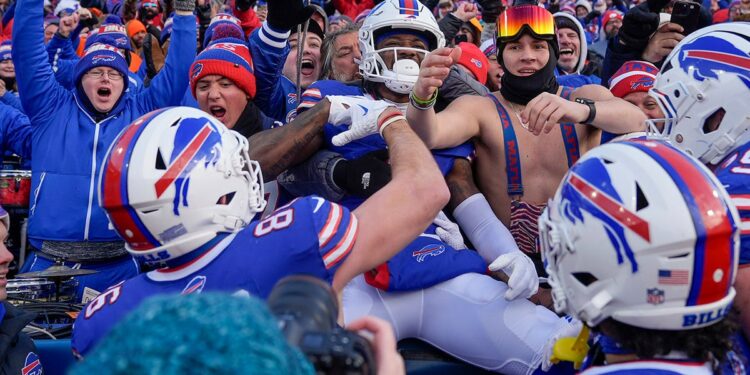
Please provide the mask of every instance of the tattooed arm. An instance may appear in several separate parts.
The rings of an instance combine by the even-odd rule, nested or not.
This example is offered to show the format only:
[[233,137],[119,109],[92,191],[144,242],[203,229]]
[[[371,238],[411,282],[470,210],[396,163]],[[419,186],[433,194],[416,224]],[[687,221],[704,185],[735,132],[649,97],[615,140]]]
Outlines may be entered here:
[[264,180],[269,181],[274,180],[281,173],[290,167],[302,162],[308,158],[322,146],[324,140],[323,129],[328,120],[330,104],[329,100],[322,100],[313,107],[297,116],[292,122],[281,127],[267,130],[257,133],[249,138],[249,153],[250,159],[255,160],[260,164]]

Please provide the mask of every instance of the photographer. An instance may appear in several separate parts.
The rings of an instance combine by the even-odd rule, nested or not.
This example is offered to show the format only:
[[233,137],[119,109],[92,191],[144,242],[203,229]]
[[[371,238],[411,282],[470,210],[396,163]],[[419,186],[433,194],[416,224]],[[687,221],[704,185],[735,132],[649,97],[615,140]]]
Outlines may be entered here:
[[[633,60],[645,60],[659,67],[665,58],[684,37],[686,33],[682,25],[670,22],[661,22],[665,15],[668,21],[670,16],[665,14],[670,4],[669,0],[648,0],[631,9],[625,14],[618,35],[610,40],[607,47],[607,51],[602,70],[601,82],[608,82],[611,77],[625,62]],[[710,25],[713,20],[708,9],[701,7],[696,21],[698,29]]]
[[[188,296],[172,296],[155,298],[146,302],[118,325],[112,331],[86,360],[73,369],[72,374],[148,374],[158,370],[162,374],[196,374],[219,373],[252,374],[315,374],[313,367],[300,351],[285,340],[274,317],[260,299],[238,297],[217,293],[205,293]],[[380,319],[368,317],[353,323],[347,328],[352,331],[364,331],[373,335],[372,345],[377,359],[375,364],[379,374],[404,374],[403,360],[396,351],[396,343],[390,326]]]

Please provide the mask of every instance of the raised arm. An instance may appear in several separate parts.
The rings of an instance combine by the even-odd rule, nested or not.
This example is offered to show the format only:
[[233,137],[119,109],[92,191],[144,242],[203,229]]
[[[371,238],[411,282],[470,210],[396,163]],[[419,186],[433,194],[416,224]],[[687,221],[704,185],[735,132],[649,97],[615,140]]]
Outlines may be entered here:
[[[559,123],[577,123],[590,125],[596,129],[600,129],[615,134],[623,134],[645,130],[645,124],[646,116],[639,108],[621,99],[614,96],[604,87],[597,85],[587,85],[574,90],[570,100],[548,93],[542,93],[530,101],[520,115],[522,121],[528,124],[528,130],[535,134],[548,133]],[[594,110],[593,121],[587,121],[592,113],[588,105],[576,102],[575,99],[587,99],[593,101]]]
[[20,0],[17,2],[12,37],[14,46],[12,57],[16,71],[17,83],[24,112],[29,115],[32,124],[41,123],[35,120],[53,116],[59,107],[65,104],[66,100],[71,94],[60,86],[55,80],[44,45],[43,16],[43,0]]
[[453,147],[463,143],[480,133],[479,121],[472,106],[479,100],[477,97],[467,96],[456,100],[444,110],[436,114],[433,107],[436,99],[437,91],[450,72],[450,67],[460,56],[460,49],[442,48],[429,53],[422,62],[419,77],[411,94],[411,98],[407,113],[407,118],[412,128],[430,149],[435,149]]
[[[176,5],[176,10],[173,19],[173,31],[171,35],[171,42],[164,66],[151,82],[150,86],[138,94],[138,103],[144,113],[153,110],[168,106],[179,105],[189,85],[189,70],[191,63],[196,58],[196,22],[192,10],[187,10],[190,6],[181,9]],[[194,1],[178,0],[175,2],[189,4],[194,7]]]
[[442,207],[448,202],[449,194],[445,181],[432,156],[425,146],[411,129],[405,120],[398,120],[398,112],[395,108],[383,111],[381,119],[391,118],[396,120],[383,129],[382,135],[388,145],[392,170],[392,180],[368,199],[354,211],[358,221],[359,232],[353,249],[348,257],[335,274],[333,286],[339,292],[354,276],[368,271],[385,262],[417,237],[433,220]]

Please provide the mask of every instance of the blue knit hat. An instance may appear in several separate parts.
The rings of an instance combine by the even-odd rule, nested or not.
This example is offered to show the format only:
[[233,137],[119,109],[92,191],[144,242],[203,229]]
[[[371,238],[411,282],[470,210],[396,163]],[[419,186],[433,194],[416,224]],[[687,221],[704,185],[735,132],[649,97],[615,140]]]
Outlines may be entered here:
[[12,45],[10,40],[7,40],[0,43],[0,61],[11,60],[12,58],[11,52],[12,50]]
[[117,47],[101,43],[95,43],[85,50],[84,55],[78,62],[75,69],[75,73],[74,82],[80,83],[83,75],[90,70],[97,67],[103,66],[111,68],[122,74],[124,83],[123,92],[127,90],[129,81],[128,76],[128,65],[124,56]]
[[98,374],[102,375],[127,374],[159,374],[163,375],[206,374],[314,374],[314,369],[299,350],[289,345],[280,331],[276,320],[261,300],[253,297],[236,297],[228,294],[210,293],[163,296],[153,297],[145,301],[111,330],[85,359],[73,368],[70,374]]
[[109,45],[129,51],[131,50],[131,46],[125,26],[121,24],[103,24],[103,25],[95,29],[91,32],[86,40],[86,44],[85,47],[87,48],[96,43],[101,43]]
[[211,19],[211,21],[204,34],[203,48],[205,48],[212,40],[213,33],[217,26],[222,25],[229,25],[235,27],[239,30],[239,35],[242,35],[244,40],[244,33],[242,29],[240,21],[235,17],[229,14],[224,13],[220,13]]

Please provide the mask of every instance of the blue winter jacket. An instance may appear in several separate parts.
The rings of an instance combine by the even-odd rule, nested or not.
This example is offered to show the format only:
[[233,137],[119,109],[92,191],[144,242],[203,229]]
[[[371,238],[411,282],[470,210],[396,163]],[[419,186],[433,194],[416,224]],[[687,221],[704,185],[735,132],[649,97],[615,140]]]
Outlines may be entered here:
[[14,108],[4,104],[0,104],[0,158],[8,152],[16,154],[26,159],[31,157],[31,136],[32,132],[29,119],[26,115]]
[[32,140],[32,191],[28,234],[34,246],[40,246],[42,240],[61,241],[116,241],[120,239],[116,232],[110,228],[105,212],[98,206],[99,194],[97,186],[102,162],[109,147],[121,130],[139,117],[153,110],[179,103],[188,84],[188,69],[196,54],[196,24],[193,16],[175,16],[171,47],[164,68],[154,79],[150,87],[137,94],[126,91],[114,109],[98,121],[93,120],[98,117],[84,106],[85,95],[77,89],[66,90],[56,82],[43,42],[43,0],[19,0],[17,4],[16,20],[13,32],[14,59],[22,105],[30,118],[33,131]]
[[290,34],[290,30],[275,30],[265,21],[262,26],[251,34],[248,44],[253,59],[257,90],[254,101],[265,115],[283,123],[291,122],[296,115],[297,101],[296,85],[282,74],[283,67],[290,50],[287,40]]

